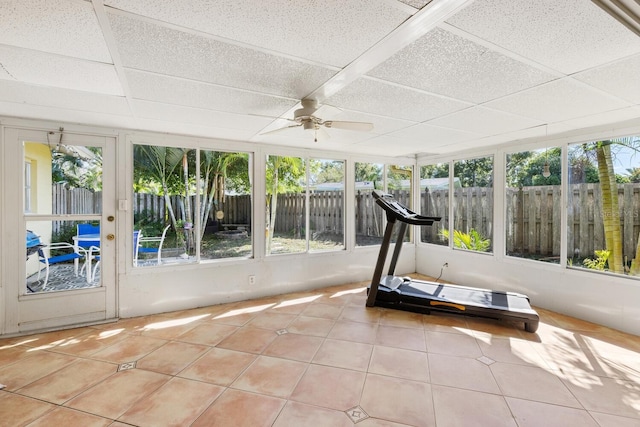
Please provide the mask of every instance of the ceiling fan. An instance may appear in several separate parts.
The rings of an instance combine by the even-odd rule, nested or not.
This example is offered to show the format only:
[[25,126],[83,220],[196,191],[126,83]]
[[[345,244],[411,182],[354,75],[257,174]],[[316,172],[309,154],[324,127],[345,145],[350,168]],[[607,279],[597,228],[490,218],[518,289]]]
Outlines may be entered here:
[[313,115],[319,108],[317,101],[313,99],[303,99],[301,102],[302,108],[295,110],[293,119],[283,118],[283,119],[296,123],[291,125],[260,133],[260,135],[265,135],[279,132],[293,128],[301,127],[305,130],[314,131],[314,141],[316,142],[320,139],[328,139],[329,135],[323,128],[331,128],[358,131],[371,131],[373,128],[373,124],[367,122],[339,121],[325,120]]

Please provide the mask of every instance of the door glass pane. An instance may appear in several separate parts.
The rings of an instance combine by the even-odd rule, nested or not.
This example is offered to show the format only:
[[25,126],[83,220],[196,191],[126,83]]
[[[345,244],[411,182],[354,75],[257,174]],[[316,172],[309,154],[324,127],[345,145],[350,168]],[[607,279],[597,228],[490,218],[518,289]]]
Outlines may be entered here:
[[561,147],[552,147],[543,149],[507,154],[506,161],[505,215],[506,255],[559,264],[560,258],[561,208],[562,204],[561,191]]
[[202,260],[238,257],[250,257],[253,253],[252,246],[251,225],[252,211],[250,170],[249,153],[222,152],[203,150],[200,153],[200,178],[199,193],[201,212],[201,245],[200,252]]
[[197,218],[196,206],[197,182],[195,174],[196,150],[182,148],[145,145],[134,145],[134,197],[133,201],[134,233],[133,239],[137,236],[138,244],[134,246],[134,255],[133,264],[139,267],[196,262],[196,243],[197,237],[194,230],[195,218]]
[[266,255],[307,252],[306,230],[306,178],[305,159],[298,157],[292,157],[268,155],[266,159],[266,227]]
[[[434,222],[432,226],[428,227],[421,227],[420,234],[422,242],[448,246],[449,210],[449,163],[439,163],[441,164],[427,165],[420,167],[421,207],[421,214],[424,216],[441,217],[440,222]],[[444,234],[441,230],[447,230]],[[457,179],[455,182],[460,183]]]
[[456,161],[454,165],[454,182],[459,180],[461,188],[454,188],[454,225],[453,247],[457,249],[462,249],[481,252],[492,252],[493,198],[493,156]]
[[311,192],[309,196],[309,210],[310,250],[317,251],[344,250],[344,160],[310,159],[310,181],[309,185]]
[[355,162],[355,200],[356,246],[364,246],[377,245],[381,244],[384,231],[384,225],[383,221],[384,215],[383,211],[377,206],[373,198],[372,193],[374,189],[382,190],[384,185],[383,176],[384,165],[371,163]]
[[[58,291],[100,286],[100,274],[95,267],[99,260],[100,241],[99,228],[99,216],[102,211],[102,148],[78,145],[65,144],[61,139],[47,143],[33,142],[24,142],[24,198],[26,237],[26,292]],[[91,240],[78,239],[78,226],[88,220],[73,220],[73,215],[96,215],[95,223],[97,231]],[[55,219],[35,220],[35,215],[46,216]]]

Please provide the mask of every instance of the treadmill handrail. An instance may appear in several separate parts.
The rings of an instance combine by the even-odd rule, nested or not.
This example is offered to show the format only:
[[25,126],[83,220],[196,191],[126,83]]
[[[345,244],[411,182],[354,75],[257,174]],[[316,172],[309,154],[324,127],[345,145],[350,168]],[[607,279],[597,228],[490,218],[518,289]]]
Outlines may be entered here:
[[398,202],[392,195],[377,190],[373,190],[373,195],[376,200],[376,203],[384,209],[387,213],[387,219],[391,221],[399,220],[399,221],[413,225],[424,226],[430,226],[436,221],[440,221],[441,217],[422,216],[412,211],[407,207]]

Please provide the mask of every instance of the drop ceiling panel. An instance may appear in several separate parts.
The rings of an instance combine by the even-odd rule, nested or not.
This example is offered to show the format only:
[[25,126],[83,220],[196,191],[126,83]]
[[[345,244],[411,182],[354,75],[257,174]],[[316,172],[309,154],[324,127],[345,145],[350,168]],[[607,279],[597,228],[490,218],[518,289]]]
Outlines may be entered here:
[[110,63],[111,58],[91,3],[86,1],[78,0],[3,0],[0,9],[0,44],[4,44],[91,60]]
[[554,76],[472,42],[442,29],[436,28],[405,48],[371,71],[369,75],[385,80],[439,94],[471,102],[480,103],[528,88],[554,79]]
[[417,152],[433,152],[429,144],[422,140],[415,140],[409,141],[403,138],[399,138],[386,135],[380,135],[359,144],[353,145],[350,150],[361,153],[378,154],[389,156],[409,156]]
[[106,5],[156,19],[267,49],[343,68],[408,18],[409,14],[383,0],[343,0],[339,2],[331,0],[287,0],[253,1],[219,0],[214,2],[207,0],[105,0]]
[[405,139],[411,141],[419,141],[420,148],[419,152],[427,152],[431,151],[430,147],[435,147],[443,145],[448,145],[479,138],[481,135],[469,132],[453,129],[445,128],[423,124],[420,124],[389,134],[390,137]]
[[239,130],[244,138],[250,138],[254,133],[259,131],[270,123],[273,119],[267,117],[249,116],[175,105],[163,104],[155,102],[137,100],[133,100],[131,105],[137,118],[153,119],[165,121],[226,129],[232,129]]
[[519,116],[478,106],[447,115],[428,122],[428,124],[462,130],[486,136],[518,130],[541,125],[543,121]]
[[490,102],[485,105],[492,108],[548,122],[556,122],[626,107],[628,103],[593,89],[570,78],[566,78]]
[[476,0],[469,6],[447,20],[448,23],[477,36],[539,63],[567,74],[574,73],[640,52],[640,38],[635,35],[590,1],[584,0],[534,0],[524,1],[502,0]]
[[65,109],[125,116],[131,114],[125,97],[103,95],[80,91],[74,91],[65,89],[50,87],[25,85],[17,82],[5,80],[0,80],[0,100],[12,102],[27,105],[35,105]]
[[640,54],[599,68],[586,71],[576,75],[575,78],[604,91],[614,94],[619,97],[635,104],[640,104]]
[[0,78],[7,78],[7,73],[9,79],[25,83],[56,87],[112,95],[123,95],[121,85],[113,65],[88,61],[35,51],[0,45],[0,62],[6,73],[5,75],[0,74]]
[[335,71],[286,58],[200,36],[190,33],[164,27],[116,14],[110,14],[109,17],[123,65],[131,68],[202,81],[300,99],[315,89],[336,73]]
[[326,100],[326,103],[342,108],[405,120],[421,122],[471,106],[471,104],[425,93],[371,79],[361,78],[354,82]]

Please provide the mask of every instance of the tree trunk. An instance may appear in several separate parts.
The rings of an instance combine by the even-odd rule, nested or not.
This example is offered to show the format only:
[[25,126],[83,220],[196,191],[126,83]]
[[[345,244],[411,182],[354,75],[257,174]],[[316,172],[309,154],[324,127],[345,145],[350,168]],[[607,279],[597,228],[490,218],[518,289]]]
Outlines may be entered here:
[[622,238],[619,209],[618,200],[618,194],[611,153],[610,143],[604,142],[599,144],[596,150],[600,183],[602,191],[602,209],[606,249],[610,252],[608,260],[609,270],[616,273],[624,273],[623,261]]

